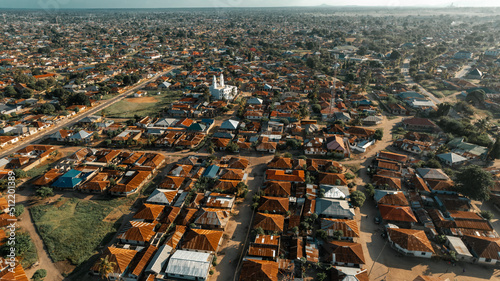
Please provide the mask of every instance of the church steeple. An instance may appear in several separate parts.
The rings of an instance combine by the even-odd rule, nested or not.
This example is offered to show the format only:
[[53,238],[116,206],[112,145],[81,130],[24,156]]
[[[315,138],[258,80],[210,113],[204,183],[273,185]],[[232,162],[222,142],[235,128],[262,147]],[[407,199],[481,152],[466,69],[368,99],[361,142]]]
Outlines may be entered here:
[[220,75],[220,83],[221,87],[224,87],[224,78],[222,72]]
[[213,83],[212,84],[214,88],[217,88],[217,80],[215,74],[213,77]]

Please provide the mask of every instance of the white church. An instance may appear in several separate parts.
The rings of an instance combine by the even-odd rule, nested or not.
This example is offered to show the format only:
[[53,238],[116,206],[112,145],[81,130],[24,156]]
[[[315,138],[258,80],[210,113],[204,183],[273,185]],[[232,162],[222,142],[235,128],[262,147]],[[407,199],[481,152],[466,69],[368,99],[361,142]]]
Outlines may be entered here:
[[213,82],[211,86],[209,87],[210,93],[213,98],[217,100],[220,100],[224,99],[230,101],[232,101],[236,96],[238,91],[236,86],[226,85],[225,86],[223,74],[220,75],[219,83],[218,84],[215,74],[213,77]]

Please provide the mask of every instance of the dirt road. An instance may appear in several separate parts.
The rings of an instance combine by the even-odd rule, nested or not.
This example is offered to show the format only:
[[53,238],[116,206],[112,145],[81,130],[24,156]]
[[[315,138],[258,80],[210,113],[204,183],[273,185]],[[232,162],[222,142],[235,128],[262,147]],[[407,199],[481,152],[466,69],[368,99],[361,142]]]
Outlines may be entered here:
[[429,92],[419,84],[415,82],[411,76],[409,74],[409,65],[410,59],[406,58],[403,63],[401,70],[408,85],[412,86],[416,85],[419,89],[420,93],[424,94],[425,95],[432,101],[436,104],[436,105],[441,103],[441,100],[440,100],[433,95],[433,94]]
[[[24,270],[29,278],[39,269],[43,269],[47,270],[48,274],[44,281],[59,281],[63,280],[63,277],[49,256],[41,238],[35,228],[34,223],[31,218],[30,214],[29,209],[25,209],[27,210],[21,215],[21,219],[18,223],[19,227],[28,232],[37,250],[38,258],[38,264],[32,267]],[[25,188],[18,191],[16,195],[16,203],[25,205],[25,207],[28,207],[28,198],[33,195],[32,189]]]
[[[362,207],[356,210],[357,214],[357,219],[360,226],[361,237],[360,242],[363,246],[366,265],[369,273],[370,280],[375,281],[383,280],[392,281],[411,281],[421,274],[431,275],[437,277],[450,278],[448,280],[461,281],[500,280],[500,270],[496,268],[462,263],[457,263],[456,267],[444,261],[440,260],[406,257],[398,256],[396,251],[391,248],[386,239],[381,237],[382,226],[373,223],[373,218],[378,216],[378,211],[374,201],[368,199]],[[370,182],[370,178],[367,173],[366,167],[370,164],[374,156],[377,152],[387,148],[392,142],[392,136],[389,132],[395,124],[402,119],[398,119],[386,120],[380,125],[384,130],[384,135],[383,139],[375,144],[367,153],[363,154],[367,158],[343,161],[342,164],[360,164],[360,170],[357,182],[357,189],[364,192],[364,185]],[[488,204],[484,204],[481,210],[491,210],[500,219],[500,212]],[[493,220],[492,224],[497,230],[500,226],[500,220]]]
[[248,173],[247,183],[249,191],[243,202],[237,205],[229,222],[225,232],[226,238],[219,252],[218,261],[215,273],[208,279],[211,281],[219,280],[226,281],[231,281],[235,276],[237,269],[238,262],[242,253],[245,250],[246,238],[251,225],[253,211],[251,207],[253,195],[258,191],[264,180],[264,172],[267,164],[275,155],[261,155],[263,156],[251,157],[245,156],[251,163],[247,169]]

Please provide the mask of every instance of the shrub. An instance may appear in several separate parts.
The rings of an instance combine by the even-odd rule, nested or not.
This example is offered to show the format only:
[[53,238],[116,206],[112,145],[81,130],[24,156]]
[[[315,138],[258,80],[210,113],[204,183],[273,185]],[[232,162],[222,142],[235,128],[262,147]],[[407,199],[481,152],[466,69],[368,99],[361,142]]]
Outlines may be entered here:
[[53,196],[54,194],[53,189],[49,187],[44,186],[36,190],[36,194],[43,199],[49,197]]
[[14,169],[13,171],[16,177],[19,178],[23,178],[27,177],[27,173],[21,169]]
[[346,173],[345,176],[347,180],[350,180],[355,178],[355,176],[354,175],[350,173]]
[[494,218],[494,214],[490,211],[484,210],[486,211],[481,211],[481,213],[480,213],[482,217],[489,221],[493,219]]
[[19,204],[15,206],[14,216],[15,215],[17,217],[21,216],[24,212],[25,210],[24,205]]
[[40,269],[36,271],[33,275],[31,279],[35,281],[40,281],[44,279],[47,275],[47,271],[44,269]]

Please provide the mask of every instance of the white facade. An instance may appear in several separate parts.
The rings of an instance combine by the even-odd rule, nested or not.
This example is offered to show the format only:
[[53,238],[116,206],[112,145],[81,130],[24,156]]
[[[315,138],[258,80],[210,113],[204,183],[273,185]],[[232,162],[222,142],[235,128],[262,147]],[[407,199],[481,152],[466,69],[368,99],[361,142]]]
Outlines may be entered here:
[[238,91],[236,86],[226,85],[225,86],[223,74],[220,75],[219,83],[218,83],[216,78],[214,75],[212,84],[209,88],[211,96],[212,96],[217,100],[221,100],[226,99],[224,100],[232,101],[236,96]]
[[393,248],[399,252],[405,254],[403,255],[418,257],[427,258],[431,258],[433,253],[431,252],[415,251],[411,251],[402,247],[394,242],[390,239],[390,236],[388,236],[388,238]]

